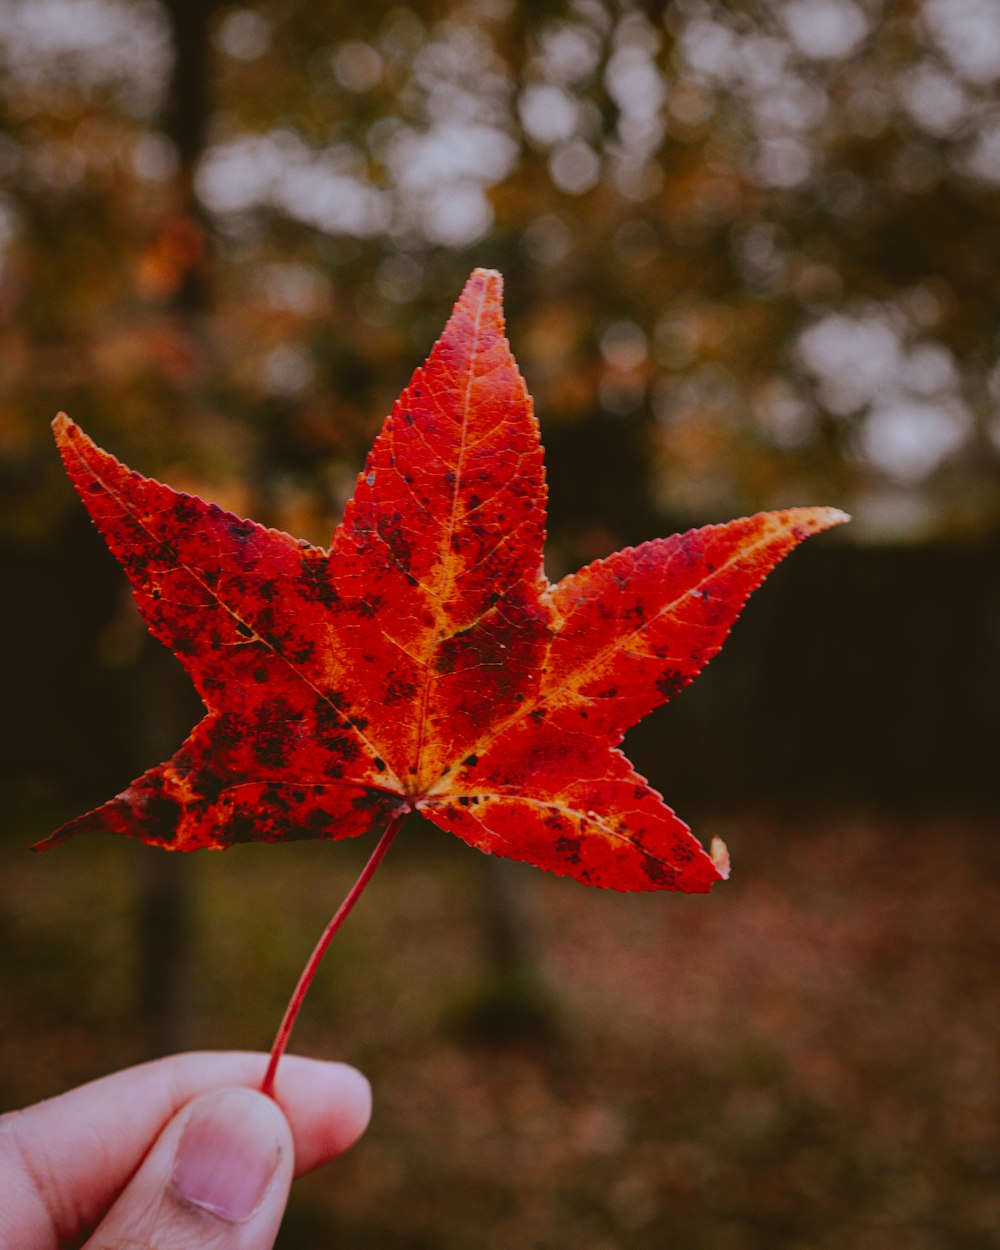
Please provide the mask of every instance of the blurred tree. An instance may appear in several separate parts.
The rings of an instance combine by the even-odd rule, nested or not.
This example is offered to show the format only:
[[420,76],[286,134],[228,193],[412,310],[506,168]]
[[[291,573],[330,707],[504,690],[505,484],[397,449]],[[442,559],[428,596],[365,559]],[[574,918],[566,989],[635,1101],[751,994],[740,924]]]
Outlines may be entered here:
[[[354,10],[293,0],[244,6],[92,0],[6,0],[0,11],[0,144],[4,395],[0,463],[9,498],[6,526],[38,534],[64,499],[44,430],[55,407],[68,407],[122,453],[239,508],[252,478],[274,520],[322,541],[337,517],[368,439],[474,263],[495,264],[508,275],[512,337],[538,401],[553,464],[554,562],[568,564],[652,529],[657,511],[686,521],[816,496],[856,511],[856,533],[877,541],[980,533],[996,526],[998,509],[997,201],[1000,184],[1000,55],[996,0],[930,1],[884,10],[847,0],[791,0],[785,5],[554,3],[464,0],[419,10],[382,2]],[[187,173],[213,240],[213,300],[197,335],[178,331],[175,296],[203,271],[207,239],[186,217]],[[211,33],[197,53],[192,20]]]
[[[144,258],[142,282],[161,297],[175,339],[186,346],[189,359],[203,361],[196,375],[204,386],[212,370],[203,327],[208,314],[208,248],[193,185],[196,167],[204,148],[209,117],[209,22],[216,5],[208,0],[164,0],[174,48],[164,110],[164,133],[173,145],[177,157],[173,183],[173,212]],[[197,1036],[193,987],[196,981],[193,950],[194,876],[189,857],[141,854],[137,905],[138,999],[147,1052],[153,1056],[191,1048]],[[200,713],[198,702],[172,656],[143,629],[133,677],[142,699],[131,710],[143,770],[170,756]],[[122,606],[136,624],[130,603]]]

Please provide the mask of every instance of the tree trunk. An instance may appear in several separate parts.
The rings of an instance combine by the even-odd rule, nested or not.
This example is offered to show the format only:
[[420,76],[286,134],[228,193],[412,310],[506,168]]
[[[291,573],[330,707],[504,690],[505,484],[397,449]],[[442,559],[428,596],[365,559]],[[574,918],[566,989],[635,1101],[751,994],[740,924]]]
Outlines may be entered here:
[[[146,1050],[152,1056],[190,1047],[196,1034],[192,942],[195,908],[193,867],[188,856],[143,847],[137,885],[138,999]],[[193,174],[204,145],[209,112],[209,20],[217,5],[210,0],[163,0],[172,30],[175,53],[164,117],[164,130],[175,146],[179,160],[175,201],[182,216],[199,217],[193,193]],[[199,715],[198,704],[177,664],[155,640],[147,639],[138,659],[136,676],[143,709],[137,708],[137,742],[148,766],[172,755]],[[172,298],[171,311],[187,338],[198,341],[207,305],[206,267],[202,264],[187,269]]]

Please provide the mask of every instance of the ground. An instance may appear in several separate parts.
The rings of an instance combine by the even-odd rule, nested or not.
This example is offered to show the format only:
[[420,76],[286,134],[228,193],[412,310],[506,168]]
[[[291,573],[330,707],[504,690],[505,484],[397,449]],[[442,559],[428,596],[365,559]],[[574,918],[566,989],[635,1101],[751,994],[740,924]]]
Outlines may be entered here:
[[[372,1077],[377,1111],[370,1133],[342,1162],[298,1184],[279,1246],[289,1250],[618,1250],[985,1250],[1000,1244],[1000,923],[1000,840],[985,820],[757,813],[697,816],[699,836],[722,835],[733,853],[734,877],[707,897],[610,895],[519,866],[511,874],[539,977],[532,996],[514,997],[536,1027],[491,1032],[482,1023],[493,985],[484,953],[485,858],[425,825],[408,826],[330,952],[295,1032],[293,1049],[353,1061]],[[82,839],[43,857],[25,852],[35,828],[3,839],[0,932],[6,953],[0,989],[0,1096],[5,1107],[31,1100],[141,1057],[135,1006],[131,908],[138,863],[152,852],[121,839]],[[363,861],[361,844],[311,844],[189,856],[198,906],[192,986],[198,1046],[266,1047],[307,951]]]

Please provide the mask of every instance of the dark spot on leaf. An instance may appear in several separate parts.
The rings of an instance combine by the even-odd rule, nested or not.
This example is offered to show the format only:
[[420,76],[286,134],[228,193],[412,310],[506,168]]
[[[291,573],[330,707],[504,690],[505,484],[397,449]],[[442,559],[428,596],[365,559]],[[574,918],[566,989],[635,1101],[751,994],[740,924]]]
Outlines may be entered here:
[[182,807],[177,800],[162,794],[152,794],[145,797],[143,805],[144,824],[148,835],[164,841],[174,841],[177,835],[179,822],[182,814]]
[[201,798],[206,805],[212,805],[217,801],[224,787],[224,780],[213,771],[207,768],[202,768],[192,775],[190,783],[193,792]]
[[373,619],[382,605],[382,598],[379,596],[370,596],[369,598],[357,600],[352,606],[359,616],[365,619]]
[[303,560],[298,579],[299,591],[307,602],[318,603],[331,608],[339,602],[339,596],[328,573],[327,561],[325,556],[308,556]]
[[261,832],[260,822],[248,813],[244,812],[237,812],[229,820],[222,831],[222,836],[228,843],[243,843],[257,840],[254,835]]
[[316,721],[317,731],[321,739],[327,734],[341,735],[344,731],[346,723],[345,718],[337,703],[339,696],[331,695],[326,699],[318,698],[314,705],[314,713]]
[[181,749],[171,762],[172,770],[175,777],[181,780],[186,779],[192,770],[193,764],[191,756],[186,749]]
[[291,735],[298,726],[298,717],[289,702],[279,696],[265,702],[259,711],[249,736],[249,744],[255,760],[264,768],[281,768],[287,764],[292,744]]
[[200,519],[200,510],[192,497],[185,495],[180,495],[175,502],[172,511],[173,519],[183,526],[188,526]]
[[336,720],[329,720],[322,724],[317,723],[317,734],[320,743],[340,768],[345,764],[355,761],[361,753],[360,743],[341,718],[337,716]]
[[414,543],[408,533],[402,527],[404,518],[398,512],[386,518],[379,528],[379,534],[392,556],[402,567],[406,568],[410,566],[414,555]]
[[666,699],[670,698],[685,685],[686,678],[683,672],[671,669],[664,672],[656,679],[656,685],[659,692]]
[[381,805],[384,795],[379,791],[366,789],[360,792],[358,796],[353,799],[351,805],[354,810],[365,812],[376,809]]
[[403,701],[408,701],[416,696],[416,686],[411,682],[401,679],[394,679],[388,685],[383,694],[384,701],[388,706]]
[[238,542],[245,543],[252,533],[253,529],[252,524],[246,521],[240,520],[234,518],[228,521],[226,528],[228,533],[231,538]]
[[651,882],[662,886],[676,879],[677,874],[674,870],[661,862],[644,854],[641,859],[642,870]]
[[568,863],[574,865],[580,863],[580,852],[582,844],[582,839],[563,835],[555,841],[555,849],[558,855]]
[[239,720],[232,713],[226,712],[219,716],[215,723],[213,734],[214,745],[224,751],[230,750],[241,742],[243,738],[243,727]]
[[321,838],[329,836],[331,827],[331,818],[330,813],[321,808],[314,808],[308,815],[302,827],[300,836],[305,839],[310,838]]

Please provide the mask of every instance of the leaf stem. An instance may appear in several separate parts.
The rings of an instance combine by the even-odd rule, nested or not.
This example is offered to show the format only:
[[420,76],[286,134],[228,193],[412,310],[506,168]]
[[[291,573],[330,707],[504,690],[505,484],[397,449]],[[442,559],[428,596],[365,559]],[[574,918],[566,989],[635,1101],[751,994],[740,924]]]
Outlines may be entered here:
[[405,811],[390,822],[354,884],[318,940],[298,980],[279,1027],[271,1050],[269,1063],[260,1088],[262,1093],[273,1097],[273,1088],[278,1064],[287,1047],[298,1014],[317,969],[333,937],[355,905],[396,836],[405,817]]

